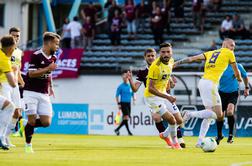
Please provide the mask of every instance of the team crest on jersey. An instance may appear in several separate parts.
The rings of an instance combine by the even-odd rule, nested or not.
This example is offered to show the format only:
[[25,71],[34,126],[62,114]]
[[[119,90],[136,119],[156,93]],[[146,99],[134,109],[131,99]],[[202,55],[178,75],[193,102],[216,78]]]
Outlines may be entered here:
[[167,79],[168,75],[167,74],[163,74],[165,75],[162,75],[162,79]]
[[15,60],[15,56],[11,56],[11,61],[14,62]]
[[43,62],[42,60],[41,64],[45,64],[44,60]]

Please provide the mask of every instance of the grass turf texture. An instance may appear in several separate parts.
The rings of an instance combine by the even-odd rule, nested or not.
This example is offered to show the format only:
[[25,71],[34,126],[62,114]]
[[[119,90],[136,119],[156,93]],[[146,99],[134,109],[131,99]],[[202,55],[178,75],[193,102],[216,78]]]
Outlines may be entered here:
[[24,142],[23,138],[11,138],[12,141],[17,147],[7,151],[0,150],[0,166],[51,166],[61,166],[70,165],[77,166],[81,165],[98,166],[141,166],[158,166],[162,165],[177,166],[183,166],[187,165],[198,166],[210,165],[215,166],[219,165],[224,166],[229,166],[235,163],[240,163],[247,162],[246,166],[252,165],[252,138],[235,138],[235,142],[232,144],[227,144],[225,137],[214,153],[206,153],[199,149],[194,147],[197,139],[196,137],[184,137],[188,148],[181,150],[175,150],[167,148],[164,141],[158,137],[148,136],[108,136],[76,135],[44,135],[36,134],[33,139],[33,148],[35,152],[34,154],[26,154],[24,151]]

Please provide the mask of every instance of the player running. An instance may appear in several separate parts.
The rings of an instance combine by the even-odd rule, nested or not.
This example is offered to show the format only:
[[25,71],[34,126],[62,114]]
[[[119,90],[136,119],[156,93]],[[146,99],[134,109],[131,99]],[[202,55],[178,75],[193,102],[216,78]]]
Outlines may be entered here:
[[34,128],[39,127],[47,127],[51,124],[52,112],[52,105],[50,99],[50,95],[54,96],[54,92],[52,86],[52,79],[51,72],[55,70],[57,66],[55,63],[57,58],[54,56],[55,52],[59,49],[60,36],[54,33],[50,32],[45,32],[43,36],[43,45],[41,49],[33,53],[30,60],[29,65],[26,82],[24,89],[24,93],[23,93],[25,104],[27,108],[26,114],[28,117],[28,121],[25,127],[25,134],[26,140],[25,151],[28,153],[33,153],[32,144],[31,145],[32,136],[34,132]]
[[163,120],[167,121],[169,125],[165,130],[165,131],[160,133],[160,137],[163,139],[167,139],[170,135],[172,141],[168,144],[171,144],[172,148],[177,149],[181,149],[177,139],[176,125],[180,125],[182,122],[182,118],[178,109],[175,103],[176,99],[174,96],[167,94],[167,85],[169,81],[173,66],[174,61],[172,57],[172,47],[170,43],[161,43],[160,46],[160,55],[151,65],[148,72],[145,91],[144,90],[144,95],[147,105],[151,108],[152,116],[155,121],[160,121],[160,115]]
[[[1,40],[1,46],[2,46],[0,50],[0,76],[4,75],[4,77],[0,77],[1,78],[5,78],[6,76],[7,81],[13,89],[14,88],[16,87],[16,81],[13,75],[11,65],[10,58],[16,46],[14,38],[11,36],[3,36]],[[13,103],[9,100],[1,95],[0,96],[0,148],[5,150],[9,150],[8,146],[6,145],[5,138],[5,134],[9,124],[10,124],[11,118],[15,109],[15,107]],[[5,82],[1,79],[0,80],[0,86],[1,92],[3,88],[2,83]]]
[[[132,78],[132,74],[129,70],[127,74],[131,87],[134,92],[137,92],[140,87],[142,84],[143,83],[146,88],[146,82],[149,69],[150,66],[156,58],[156,53],[155,49],[151,48],[149,48],[145,50],[144,54],[144,58],[146,62],[147,65],[145,69],[142,69],[138,71],[136,81],[135,83]],[[155,125],[160,134],[161,133],[165,131],[165,126],[162,121],[161,116],[157,117],[155,120]],[[183,139],[182,137],[182,133],[180,127],[180,125],[177,129],[177,135],[179,143],[182,148],[185,148],[185,144]],[[174,86],[172,79],[170,79],[168,84],[168,88],[166,89],[169,89]],[[170,137],[168,137],[164,139],[168,145],[169,146],[171,146],[171,142],[169,138]]]
[[206,52],[205,53],[183,59],[175,62],[174,67],[178,66],[179,64],[188,63],[195,61],[205,61],[204,74],[200,80],[198,86],[203,104],[205,106],[205,110],[197,111],[184,111],[183,116],[184,123],[191,118],[194,117],[203,119],[200,130],[199,137],[196,147],[201,147],[202,139],[205,137],[212,119],[217,119],[217,121],[222,121],[222,112],[220,94],[219,96],[218,89],[219,81],[221,76],[229,64],[231,65],[234,71],[235,76],[240,83],[241,79],[241,76],[236,64],[236,60],[233,51],[235,47],[235,42],[231,39],[226,38],[222,44],[222,48],[217,50]]

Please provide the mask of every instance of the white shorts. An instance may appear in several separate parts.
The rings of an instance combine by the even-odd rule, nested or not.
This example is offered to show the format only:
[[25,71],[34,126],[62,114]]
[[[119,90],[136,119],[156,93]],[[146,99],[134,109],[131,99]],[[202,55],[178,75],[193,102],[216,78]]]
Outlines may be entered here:
[[[5,97],[0,95],[0,109],[3,108],[4,103],[7,100]],[[1,110],[0,111],[1,111]]]
[[218,85],[212,81],[211,80],[207,80],[202,78],[203,79],[200,79],[198,86],[201,98],[204,106],[207,107],[211,107],[219,105],[221,105],[221,101],[220,96],[218,92]]
[[0,91],[0,95],[1,95],[5,97],[14,104],[16,108],[21,108],[21,101],[19,87],[18,85],[14,88],[10,86],[8,82],[3,82],[5,83],[1,83]]
[[52,117],[52,106],[49,95],[47,94],[40,93],[36,92],[30,91],[25,90],[23,94],[23,98],[25,106],[26,115],[44,115]]
[[179,112],[179,110],[177,106],[175,105],[177,104],[173,104],[166,99],[160,97],[154,96],[152,97],[145,97],[145,101],[148,106],[150,109],[152,113],[158,113],[162,116],[165,112],[169,111],[171,114],[175,114]]

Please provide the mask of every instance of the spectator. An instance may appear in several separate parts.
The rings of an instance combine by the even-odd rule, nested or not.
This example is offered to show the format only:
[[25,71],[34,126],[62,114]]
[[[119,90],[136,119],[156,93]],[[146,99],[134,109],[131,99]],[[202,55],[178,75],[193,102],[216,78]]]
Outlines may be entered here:
[[163,24],[164,28],[166,28],[167,33],[170,33],[170,28],[171,12],[171,7],[172,3],[171,2],[173,1],[169,0],[163,0],[163,5],[161,11],[161,12],[163,16]]
[[219,30],[220,37],[222,40],[226,37],[230,37],[230,33],[232,28],[232,20],[230,15],[227,15],[225,19],[226,20],[223,20],[221,25],[220,32]]
[[212,51],[217,49],[217,46],[215,41],[214,39],[211,43],[211,46],[205,51]]
[[67,17],[66,19],[65,17],[64,22],[62,29],[62,33],[61,37],[62,41],[62,48],[69,48],[67,49],[71,48],[71,35],[70,31],[67,27],[69,23],[69,19]]
[[222,5],[222,1],[224,0],[212,0],[213,9],[215,12],[219,11]]
[[72,21],[68,24],[67,29],[70,31],[71,35],[71,47],[74,48],[80,48],[81,46],[81,34],[82,26],[80,22],[78,22],[79,19],[76,15],[73,19],[73,21]]
[[[128,39],[131,39],[136,37],[135,34],[136,36],[136,31],[135,16],[135,7],[132,0],[127,0],[127,3],[125,5],[125,11],[127,23]],[[132,36],[133,34],[133,38]]]
[[115,11],[117,10],[120,17],[121,17],[122,11],[122,9],[116,4],[116,0],[113,0],[112,3],[111,7],[109,8],[108,15],[108,20],[107,18],[109,33],[111,29],[112,20],[114,17]]
[[84,10],[81,10],[81,15],[82,13],[83,20],[85,20],[85,18],[89,16],[91,20],[91,23],[94,25],[96,23],[97,17],[97,13],[96,9],[93,5],[93,3],[91,0],[88,5],[88,6],[85,7]]
[[115,13],[113,18],[112,19],[110,34],[111,44],[115,46],[120,45],[121,43],[121,35],[122,19],[120,15],[119,16],[119,11],[117,10],[115,10]]
[[163,17],[161,13],[161,10],[159,6],[157,6],[156,9],[156,11],[154,15],[152,16],[151,21],[151,25],[152,31],[154,36],[155,44],[158,45],[162,43],[163,43],[163,33],[164,29],[163,24],[164,26],[163,21]]
[[136,10],[137,24],[137,31],[140,32],[142,31],[143,33],[145,30],[145,19],[148,18],[149,14],[148,13],[148,8],[147,4],[145,4],[144,0],[141,0],[141,3],[136,6]]
[[156,13],[157,2],[156,1],[152,1],[151,6],[152,4],[152,13],[150,14],[155,15]]
[[203,0],[193,0],[192,5],[193,21],[195,29],[196,28],[201,29],[201,16],[202,16],[201,14],[203,6]]
[[176,22],[180,21],[184,21],[184,6],[185,0],[173,0],[174,9],[174,13],[176,20]]
[[91,22],[91,18],[88,16],[87,16],[84,24],[83,25],[83,39],[84,49],[90,50],[92,46],[92,44],[95,34],[95,30],[94,26]]
[[238,14],[235,14],[232,22],[231,35],[232,38],[240,38],[244,39],[246,34],[246,31],[243,19],[242,20]]

